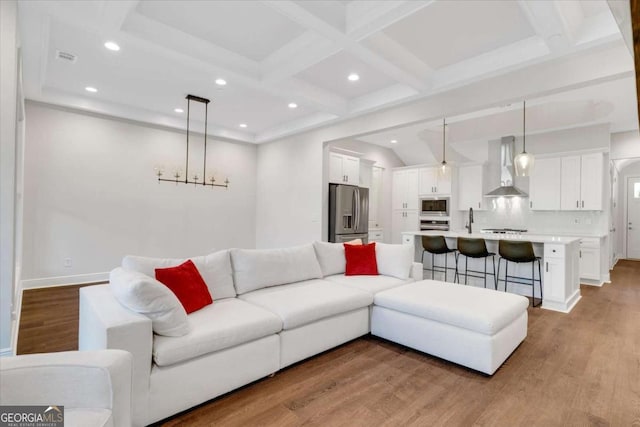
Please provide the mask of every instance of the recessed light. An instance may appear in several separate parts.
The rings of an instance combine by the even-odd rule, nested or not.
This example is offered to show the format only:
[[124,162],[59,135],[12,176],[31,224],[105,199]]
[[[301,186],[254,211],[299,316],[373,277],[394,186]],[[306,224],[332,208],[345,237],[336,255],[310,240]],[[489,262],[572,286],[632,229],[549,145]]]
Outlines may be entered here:
[[105,48],[112,51],[118,51],[120,50],[120,46],[116,43],[112,41],[108,41],[104,43]]
[[227,84],[226,80],[225,80],[221,78],[217,78],[215,81],[216,84],[220,86],[225,86]]
[[174,112],[179,113],[183,113],[184,111],[184,110],[180,108],[176,108],[175,107]]
[[288,106],[290,109],[294,109],[298,107],[299,106],[295,103],[292,102],[288,104]]
[[392,144],[396,144],[398,141],[394,139],[389,142]]
[[87,86],[86,88],[85,86],[85,90],[89,92],[94,93],[98,92],[98,90],[94,87]]
[[238,125],[240,126],[239,127],[243,128],[247,128],[247,124],[243,123],[242,123]]
[[354,82],[359,80],[359,75],[355,73],[352,73],[348,75],[348,80]]

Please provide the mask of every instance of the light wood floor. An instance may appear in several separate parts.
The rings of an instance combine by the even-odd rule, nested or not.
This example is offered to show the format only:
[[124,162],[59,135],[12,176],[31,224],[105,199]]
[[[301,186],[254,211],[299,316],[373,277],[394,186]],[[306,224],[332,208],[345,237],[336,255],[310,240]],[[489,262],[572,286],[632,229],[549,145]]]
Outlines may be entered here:
[[[612,273],[612,283],[600,288],[582,286],[582,299],[570,314],[557,313],[537,308],[529,310],[528,337],[493,377],[488,377],[442,360],[369,336],[351,342],[279,372],[272,378],[266,378],[159,424],[165,426],[383,426],[473,426],[640,426],[640,262],[620,261]],[[38,344],[29,350],[47,351],[75,348],[77,329],[77,289],[69,291],[54,305],[44,291],[28,291],[24,294],[22,317],[25,323],[20,328],[19,349],[24,350],[33,337]],[[47,324],[55,329],[58,335],[45,332]]]

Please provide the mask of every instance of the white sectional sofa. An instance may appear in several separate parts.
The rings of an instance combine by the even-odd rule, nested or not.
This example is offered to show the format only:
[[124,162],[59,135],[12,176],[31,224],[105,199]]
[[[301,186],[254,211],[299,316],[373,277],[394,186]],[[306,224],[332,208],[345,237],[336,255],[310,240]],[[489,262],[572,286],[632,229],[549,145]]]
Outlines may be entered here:
[[[422,264],[413,262],[413,246],[376,244],[376,259],[380,276],[346,276],[344,250],[341,244],[317,242],[294,248],[263,250],[232,249],[201,257],[191,258],[204,280],[214,300],[212,304],[188,315],[167,310],[160,295],[148,306],[143,307],[133,304],[122,295],[123,289],[136,289],[137,283],[154,277],[154,269],[176,265],[185,260],[125,257],[122,267],[112,271],[110,284],[82,288],[80,292],[80,322],[79,349],[84,350],[113,348],[127,350],[133,355],[133,425],[148,425],[273,373],[292,364],[371,332],[371,309],[376,295],[422,280]],[[166,326],[181,315],[187,317],[179,329]]]
[[[375,292],[422,279],[422,265],[412,262],[412,254],[402,247],[379,245],[380,276],[345,276],[344,250],[341,245],[317,242],[299,247],[270,250],[252,250],[234,249],[192,259],[206,283],[215,302],[187,316],[189,332],[181,336],[165,336],[154,333],[153,323],[149,316],[127,308],[116,298],[112,284],[82,288],[80,292],[80,320],[79,349],[84,350],[110,348],[125,349],[133,355],[133,425],[145,425],[155,422],[271,374],[284,367],[366,334],[370,331],[370,309]],[[123,261],[125,271],[135,271],[153,277],[154,269],[180,264],[181,259],[159,259],[127,256]],[[123,270],[112,271],[112,279],[119,277]],[[383,275],[387,270],[398,277]]]

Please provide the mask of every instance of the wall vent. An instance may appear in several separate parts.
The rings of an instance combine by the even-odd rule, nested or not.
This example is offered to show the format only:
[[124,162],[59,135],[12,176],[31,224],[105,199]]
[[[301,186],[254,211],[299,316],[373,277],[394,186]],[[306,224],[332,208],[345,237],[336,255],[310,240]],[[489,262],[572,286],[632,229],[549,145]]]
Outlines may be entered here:
[[75,63],[77,59],[77,56],[71,53],[58,50],[56,52],[56,58],[61,60],[68,61],[68,62]]

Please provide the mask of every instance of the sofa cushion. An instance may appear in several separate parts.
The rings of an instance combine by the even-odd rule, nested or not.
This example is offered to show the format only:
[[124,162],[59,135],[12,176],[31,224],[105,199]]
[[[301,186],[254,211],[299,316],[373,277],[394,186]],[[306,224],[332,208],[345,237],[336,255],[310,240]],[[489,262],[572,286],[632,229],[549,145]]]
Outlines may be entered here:
[[267,288],[240,295],[239,298],[267,309],[280,317],[283,322],[283,329],[291,329],[325,318],[338,314],[344,313],[370,305],[374,299],[370,293],[351,288],[323,280],[309,280],[303,282]]
[[177,266],[165,268],[156,268],[155,273],[156,279],[168,287],[176,296],[188,314],[198,310],[213,302],[212,298],[206,284],[194,264],[190,259]]
[[519,295],[487,289],[429,280],[424,280],[378,293],[374,298],[375,305],[423,318],[455,326],[488,335],[492,335],[498,332],[511,323],[525,312],[529,304],[527,298]]
[[241,249],[232,249],[231,254],[236,290],[239,295],[255,290],[267,287],[297,282],[322,277],[322,273],[312,245],[308,244],[301,246],[278,249],[257,250]]
[[404,280],[389,276],[377,275],[347,276],[343,274],[338,274],[323,278],[325,280],[342,285],[361,290],[374,294],[389,289],[413,282],[413,279]]
[[395,277],[399,279],[405,280],[409,278],[411,274],[411,270],[414,259],[414,246],[403,244],[390,244],[378,243],[376,246],[376,257],[378,269],[378,274],[388,276]]
[[350,276],[353,275],[378,275],[378,271],[376,259],[376,243],[374,242],[366,245],[358,245],[344,244],[346,263],[345,274]]
[[187,321],[187,315],[182,305],[174,293],[164,285],[151,277],[136,271],[130,271],[119,267],[111,271],[109,281],[109,286],[118,302],[130,310],[144,315],[151,319],[153,331],[157,334],[175,337],[184,335],[189,332],[189,325]]
[[343,244],[339,243],[333,243],[316,241],[313,244],[322,273],[323,277],[344,273],[346,265],[345,254],[345,250]]
[[[213,299],[218,300],[236,296],[233,280],[229,250],[223,250],[204,256],[200,256],[189,258],[193,261],[206,284]],[[155,277],[155,269],[176,266],[182,263],[188,259],[164,258],[154,258],[128,255],[122,260],[122,267],[127,269],[141,272],[151,277]]]
[[154,336],[153,349],[153,355],[155,363],[160,366],[166,366],[245,343],[279,332],[282,328],[282,322],[279,317],[269,311],[235,298],[221,300],[189,315],[188,320],[191,330],[190,334],[180,337],[170,338],[159,336]]

